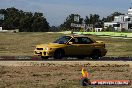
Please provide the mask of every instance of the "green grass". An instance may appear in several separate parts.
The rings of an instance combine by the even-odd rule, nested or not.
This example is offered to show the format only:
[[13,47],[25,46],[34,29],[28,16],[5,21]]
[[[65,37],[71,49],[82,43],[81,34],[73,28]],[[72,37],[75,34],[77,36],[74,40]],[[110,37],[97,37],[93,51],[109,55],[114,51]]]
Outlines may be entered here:
[[[54,32],[55,33],[48,33],[38,32],[34,33],[36,32],[26,33],[26,32],[24,33],[0,33],[0,56],[33,56],[33,51],[35,48],[35,47],[37,44],[48,43],[52,42],[59,37],[63,35],[67,35],[66,34]],[[94,35],[90,35],[90,37],[94,38],[96,40],[100,41],[104,41],[106,45],[106,47],[108,51],[107,55],[105,56],[112,56],[116,57],[121,56],[121,57],[128,56],[132,56],[131,52],[132,50],[132,40],[122,39],[106,37],[99,37]]]
[[132,33],[119,32],[75,32],[73,33],[82,34],[90,34],[94,35],[107,36],[115,36],[128,37],[132,37]]

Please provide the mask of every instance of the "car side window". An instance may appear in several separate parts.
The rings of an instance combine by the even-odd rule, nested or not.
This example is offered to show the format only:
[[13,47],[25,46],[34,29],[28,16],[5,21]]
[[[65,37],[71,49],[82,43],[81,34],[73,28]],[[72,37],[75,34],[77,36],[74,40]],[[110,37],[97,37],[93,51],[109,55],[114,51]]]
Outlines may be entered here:
[[79,37],[77,38],[78,40],[77,44],[90,44],[94,42],[90,39],[91,38],[86,37]]
[[72,39],[69,41],[74,43],[72,44],[78,44],[78,38],[73,38],[75,39]]
[[78,38],[73,39],[76,41],[73,43],[77,44],[79,43],[79,42]]
[[93,43],[91,39],[86,37],[85,37],[83,38],[82,39],[82,44],[89,44]]
[[75,37],[73,40],[72,38],[70,42],[73,42],[73,44],[90,44],[94,42],[89,38],[85,37]]

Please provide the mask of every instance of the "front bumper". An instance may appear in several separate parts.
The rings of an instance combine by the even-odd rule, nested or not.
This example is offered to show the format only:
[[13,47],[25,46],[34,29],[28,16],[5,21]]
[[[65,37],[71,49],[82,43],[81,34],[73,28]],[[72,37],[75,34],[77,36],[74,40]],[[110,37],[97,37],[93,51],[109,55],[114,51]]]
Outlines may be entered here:
[[38,50],[34,50],[34,55],[37,56],[53,56],[54,55],[54,51],[47,51],[41,50],[43,51]]

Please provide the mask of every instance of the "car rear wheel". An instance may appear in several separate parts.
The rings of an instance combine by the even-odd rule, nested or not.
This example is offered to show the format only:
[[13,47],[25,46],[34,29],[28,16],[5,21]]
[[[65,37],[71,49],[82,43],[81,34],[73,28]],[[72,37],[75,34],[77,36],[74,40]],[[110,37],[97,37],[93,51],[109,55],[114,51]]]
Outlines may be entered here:
[[57,59],[62,59],[64,56],[64,51],[60,49],[58,50],[56,50],[54,54],[54,58]]
[[92,59],[99,59],[101,56],[101,54],[100,50],[94,50],[91,56]]

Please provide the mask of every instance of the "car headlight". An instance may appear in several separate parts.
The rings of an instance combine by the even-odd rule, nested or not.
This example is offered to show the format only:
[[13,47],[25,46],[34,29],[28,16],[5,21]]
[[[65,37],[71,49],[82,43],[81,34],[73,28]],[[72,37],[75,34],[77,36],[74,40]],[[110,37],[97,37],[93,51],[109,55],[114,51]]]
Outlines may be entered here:
[[53,49],[49,47],[45,47],[46,52],[47,51],[51,50]]
[[44,49],[47,51],[50,49],[47,47]]

